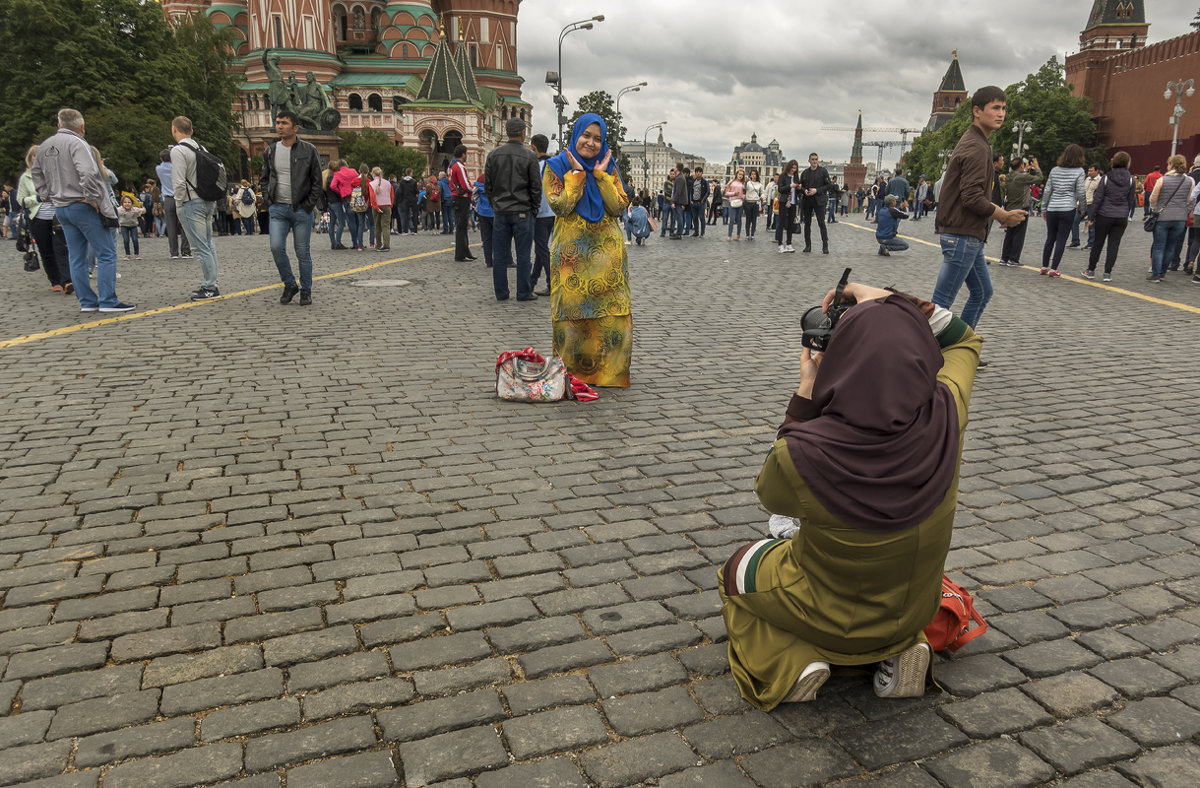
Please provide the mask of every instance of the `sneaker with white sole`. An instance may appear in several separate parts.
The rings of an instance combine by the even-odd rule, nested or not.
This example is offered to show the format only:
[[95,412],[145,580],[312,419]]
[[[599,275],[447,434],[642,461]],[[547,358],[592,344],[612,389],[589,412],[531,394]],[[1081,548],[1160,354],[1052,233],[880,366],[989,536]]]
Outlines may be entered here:
[[784,251],[789,253],[793,253],[796,251],[794,247],[790,244],[789,244],[785,247]]
[[877,696],[883,698],[900,698],[919,697],[924,693],[926,676],[931,658],[931,650],[928,643],[918,643],[902,652],[899,656],[883,660],[877,669],[874,679],[874,689]]
[[1103,282],[1107,283],[1111,283],[1112,279],[1111,274],[1107,273],[1106,272],[1103,276]]
[[809,664],[796,681],[792,689],[782,702],[787,703],[812,701],[815,697],[818,689],[826,682],[830,674],[830,667],[829,663],[818,661]]
[[127,312],[136,309],[135,305],[127,304],[119,301],[117,304],[109,306],[100,306],[98,311],[102,313],[108,313]]
[[779,245],[778,250],[779,253],[785,253],[786,249],[784,245]]

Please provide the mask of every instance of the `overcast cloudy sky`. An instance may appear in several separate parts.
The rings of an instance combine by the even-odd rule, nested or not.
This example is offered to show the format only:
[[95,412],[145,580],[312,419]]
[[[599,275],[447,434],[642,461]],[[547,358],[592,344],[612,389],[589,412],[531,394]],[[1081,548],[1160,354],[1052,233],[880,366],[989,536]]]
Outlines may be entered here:
[[[1052,56],[1074,52],[1093,0],[1011,0],[1000,5],[973,0],[906,0],[902,2],[817,2],[810,0],[522,0],[519,13],[517,66],[525,81],[523,97],[534,105],[534,132],[555,133],[556,115],[544,72],[557,69],[558,33],[566,24],[602,13],[606,21],[568,35],[562,46],[564,92],[571,101],[595,89],[615,94],[622,87],[645,81],[650,85],[621,99],[628,136],[640,140],[647,126],[666,119],[665,138],[680,150],[727,163],[733,147],[757,132],[761,144],[777,137],[786,156],[802,159],[814,149],[824,159],[848,159],[853,134],[820,130],[821,125],[854,126],[861,107],[865,126],[924,127],[931,110],[932,96],[957,48],[968,92],[988,83],[1004,86],[1021,80]],[[1185,34],[1200,4],[1197,0],[1146,0],[1151,42]],[[868,132],[867,137],[896,140],[899,136]],[[1164,122],[1170,111],[1164,99]]]

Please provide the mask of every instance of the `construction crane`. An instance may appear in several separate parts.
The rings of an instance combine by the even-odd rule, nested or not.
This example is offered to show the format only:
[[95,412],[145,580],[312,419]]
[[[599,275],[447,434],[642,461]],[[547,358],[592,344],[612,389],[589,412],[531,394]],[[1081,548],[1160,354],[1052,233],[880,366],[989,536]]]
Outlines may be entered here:
[[877,166],[876,173],[881,172],[884,152],[884,148],[901,147],[901,158],[903,155],[903,147],[906,143],[902,141],[887,141],[883,142],[865,142],[861,143],[863,147],[878,147]]
[[[865,127],[861,130],[868,132],[882,132],[897,133],[901,134],[901,141],[899,144],[901,148],[901,159],[907,147],[907,140],[908,134],[913,133],[919,134],[925,129],[912,128],[890,127]],[[829,130],[854,132],[858,130],[856,127],[840,127],[822,126],[820,130]]]

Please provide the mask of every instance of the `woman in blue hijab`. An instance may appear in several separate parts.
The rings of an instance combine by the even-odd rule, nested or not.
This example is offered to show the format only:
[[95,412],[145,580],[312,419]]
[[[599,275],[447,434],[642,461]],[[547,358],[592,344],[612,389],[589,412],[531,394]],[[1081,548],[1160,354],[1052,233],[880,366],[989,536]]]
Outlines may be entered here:
[[568,372],[593,386],[629,386],[632,343],[631,303],[626,250],[618,220],[629,203],[607,142],[606,122],[597,114],[587,112],[575,122],[567,148],[548,161],[543,174],[543,191],[556,217],[551,243],[551,304],[554,354],[562,358]]

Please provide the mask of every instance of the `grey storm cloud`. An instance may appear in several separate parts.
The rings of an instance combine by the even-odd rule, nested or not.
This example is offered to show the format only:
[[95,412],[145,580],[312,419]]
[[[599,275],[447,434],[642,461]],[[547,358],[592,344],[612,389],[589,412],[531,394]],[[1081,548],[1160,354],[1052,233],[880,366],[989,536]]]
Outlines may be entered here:
[[[641,139],[646,126],[667,119],[664,137],[679,149],[718,162],[728,161],[733,147],[757,133],[761,142],[778,139],[786,155],[800,157],[813,150],[826,159],[843,160],[849,156],[852,136],[847,132],[821,130],[821,126],[853,126],[861,107],[865,126],[923,128],[931,112],[932,96],[957,49],[968,91],[989,83],[1005,86],[1021,80],[1055,55],[1060,60],[1078,48],[1078,37],[1092,6],[1092,1],[1010,0],[1000,6],[975,0],[910,0],[891,4],[765,0],[747,3],[718,0],[588,0],[521,0],[518,22],[518,65],[525,82],[522,96],[533,105],[535,131],[554,133],[556,125],[551,89],[543,83],[545,72],[558,69],[558,34],[564,25],[604,13],[605,21],[567,36],[562,46],[564,91],[571,102],[596,89],[615,95],[621,87],[647,81],[648,87],[623,97],[621,107],[629,139]],[[1182,35],[1197,12],[1196,0],[1147,0],[1151,41]],[[867,137],[893,139],[896,135],[868,132]]]

